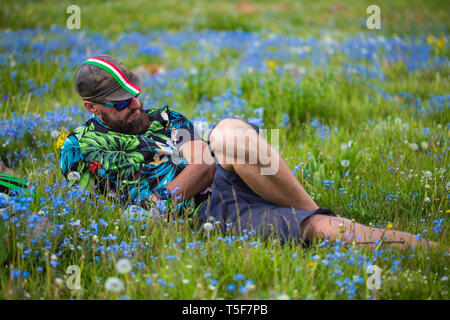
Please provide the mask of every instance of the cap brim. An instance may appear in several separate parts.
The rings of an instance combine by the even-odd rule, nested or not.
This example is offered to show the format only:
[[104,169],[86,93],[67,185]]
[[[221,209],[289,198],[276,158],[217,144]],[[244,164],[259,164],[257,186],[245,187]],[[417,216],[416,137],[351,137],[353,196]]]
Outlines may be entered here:
[[[119,85],[118,85],[116,89],[111,91],[108,95],[103,98],[105,100],[117,101],[129,99],[134,96],[133,95],[124,89]],[[130,73],[132,74],[128,77],[130,81],[142,90],[142,81],[140,77],[134,73]]]

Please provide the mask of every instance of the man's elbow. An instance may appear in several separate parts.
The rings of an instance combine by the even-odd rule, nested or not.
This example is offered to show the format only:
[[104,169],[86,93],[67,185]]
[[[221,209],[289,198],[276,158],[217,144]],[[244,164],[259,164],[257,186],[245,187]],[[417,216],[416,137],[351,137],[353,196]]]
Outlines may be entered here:
[[216,169],[216,165],[214,164],[204,164],[205,168],[205,176],[208,180],[208,181],[212,182],[213,181]]

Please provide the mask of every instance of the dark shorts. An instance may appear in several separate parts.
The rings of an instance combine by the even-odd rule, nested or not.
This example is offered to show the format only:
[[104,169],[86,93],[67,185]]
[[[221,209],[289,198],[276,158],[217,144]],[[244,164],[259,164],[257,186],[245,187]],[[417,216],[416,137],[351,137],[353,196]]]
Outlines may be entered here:
[[[212,220],[219,221],[224,230],[239,234],[253,230],[265,239],[272,235],[280,238],[281,242],[292,241],[304,241],[302,231],[300,227],[303,220],[308,217],[314,214],[321,214],[335,216],[334,212],[328,209],[320,208],[314,211],[308,211],[278,206],[272,203],[267,201],[252,191],[240,177],[233,171],[227,171],[216,162],[216,170],[212,187],[212,192],[205,204],[199,211],[199,218],[202,223]],[[259,129],[257,126],[250,124],[258,133]]]

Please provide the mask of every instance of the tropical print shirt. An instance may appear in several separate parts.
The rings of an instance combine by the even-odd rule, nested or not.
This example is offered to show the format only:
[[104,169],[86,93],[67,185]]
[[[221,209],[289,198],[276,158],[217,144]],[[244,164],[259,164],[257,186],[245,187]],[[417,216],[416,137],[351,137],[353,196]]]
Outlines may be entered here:
[[[96,117],[89,120],[68,135],[60,151],[60,166],[62,174],[69,180],[69,187],[75,183],[84,188],[97,186],[102,192],[114,197],[119,197],[122,203],[130,202],[146,208],[150,208],[150,202],[146,199],[159,189],[172,181],[188,164],[177,148],[187,141],[201,138],[194,129],[192,123],[181,114],[172,110],[167,106],[147,111],[150,122],[148,130],[143,135],[132,135],[115,132]],[[197,196],[179,205],[199,207],[206,199],[211,189],[208,188]]]

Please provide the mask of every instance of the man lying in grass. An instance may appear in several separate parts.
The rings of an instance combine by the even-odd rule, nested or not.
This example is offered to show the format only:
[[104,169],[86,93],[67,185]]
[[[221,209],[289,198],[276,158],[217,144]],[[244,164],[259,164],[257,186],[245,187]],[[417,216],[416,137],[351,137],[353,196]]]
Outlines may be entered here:
[[208,142],[204,142],[195,131],[191,122],[182,115],[166,106],[146,112],[138,98],[143,83],[139,77],[125,68],[119,61],[109,56],[102,55],[88,59],[79,66],[75,76],[76,90],[83,100],[84,106],[94,117],[73,131],[67,138],[61,150],[61,170],[68,180],[85,188],[94,185],[102,191],[118,198],[124,203],[133,203],[147,209],[163,200],[171,199],[180,208],[194,205],[194,211],[202,222],[210,221],[211,216],[224,227],[236,231],[253,229],[265,236],[273,234],[284,240],[305,241],[340,238],[346,241],[376,247],[380,241],[404,247],[435,246],[435,243],[405,232],[368,227],[342,217],[338,217],[329,209],[320,208],[303,188],[285,162],[260,134],[258,127],[236,118],[223,119],[210,132]]

